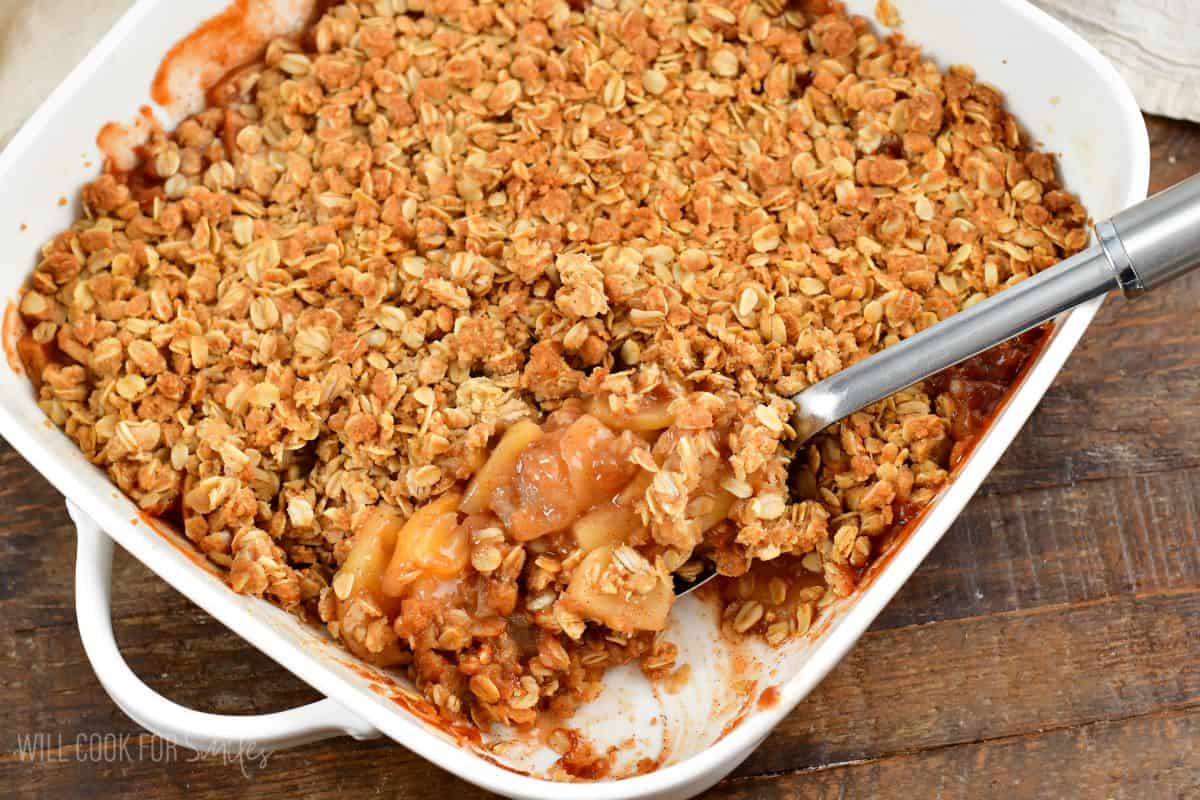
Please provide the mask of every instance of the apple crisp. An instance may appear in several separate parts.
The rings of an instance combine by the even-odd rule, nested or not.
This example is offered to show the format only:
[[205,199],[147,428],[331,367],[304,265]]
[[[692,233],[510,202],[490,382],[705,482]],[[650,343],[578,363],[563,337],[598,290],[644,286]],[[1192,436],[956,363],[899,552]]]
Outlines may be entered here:
[[848,594],[890,533],[933,498],[1030,351],[1028,338],[1000,356],[914,387],[848,418],[799,449],[789,422],[792,394],[1080,250],[1087,241],[1085,209],[1059,185],[1052,157],[1032,148],[996,92],[962,66],[942,71],[899,35],[883,36],[833,3],[774,0],[367,0],[331,6],[301,39],[271,42],[262,61],[226,78],[210,108],[151,138],[136,170],[103,174],[83,189],[83,216],[46,246],[18,309],[29,332],[18,345],[46,414],[147,513],[175,519],[199,549],[228,572],[231,586],[317,620],[362,659],[403,670],[447,718],[529,726],[541,712],[563,716],[597,693],[605,667],[636,659],[651,676],[675,670],[675,646],[663,639],[675,575],[694,576],[707,563],[740,580],[725,596],[724,631],[778,642],[804,633],[823,603]]

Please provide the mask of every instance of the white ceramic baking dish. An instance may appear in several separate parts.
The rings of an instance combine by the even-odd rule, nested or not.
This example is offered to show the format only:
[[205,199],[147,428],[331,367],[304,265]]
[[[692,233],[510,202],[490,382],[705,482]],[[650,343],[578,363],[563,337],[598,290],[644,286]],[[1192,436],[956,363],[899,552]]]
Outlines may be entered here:
[[[0,432],[65,495],[78,529],[77,608],[83,642],[101,681],[116,702],[136,721],[166,738],[200,749],[276,748],[336,735],[387,736],[466,780],[511,797],[569,799],[688,797],[710,786],[737,766],[842,657],[945,532],[1033,410],[1101,304],[1097,300],[1061,318],[1051,339],[952,484],[866,589],[837,606],[814,635],[776,651],[752,647],[735,671],[733,653],[715,634],[712,610],[692,597],[678,603],[668,635],[693,669],[690,685],[676,695],[655,692],[633,668],[612,671],[603,697],[581,711],[576,723],[601,747],[633,738],[634,746],[622,748],[616,774],[631,774],[638,758],[652,758],[662,766],[649,774],[598,783],[561,784],[539,778],[554,756],[534,743],[519,743],[491,751],[429,721],[417,702],[397,701],[405,688],[352,658],[323,635],[263,601],[237,595],[170,538],[138,521],[136,508],[39,412],[26,378],[7,365],[0,367]],[[943,63],[971,63],[983,79],[999,87],[1024,125],[1049,149],[1060,154],[1065,185],[1080,195],[1093,217],[1102,218],[1146,196],[1149,156],[1145,128],[1132,97],[1112,67],[1084,41],[1022,0],[898,0],[905,32]],[[59,197],[74,198],[100,162],[94,136],[105,121],[130,119],[148,98],[150,78],[170,45],[223,7],[225,0],[140,0],[41,107],[0,157],[0,300],[15,300],[43,242],[71,222],[77,207],[59,204]],[[329,698],[302,708],[264,716],[222,717],[183,709],[152,692],[128,669],[117,650],[109,619],[109,574],[113,539],[209,613]],[[871,15],[874,0],[848,0],[851,11]],[[775,703],[755,702],[770,687]]]

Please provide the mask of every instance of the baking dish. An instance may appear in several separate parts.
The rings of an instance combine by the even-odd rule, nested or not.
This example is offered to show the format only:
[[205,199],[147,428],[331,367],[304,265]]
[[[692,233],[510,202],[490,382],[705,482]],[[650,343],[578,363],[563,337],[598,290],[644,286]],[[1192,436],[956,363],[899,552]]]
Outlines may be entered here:
[[[667,637],[680,646],[680,660],[692,666],[692,682],[677,695],[657,694],[633,668],[609,672],[604,694],[572,720],[602,748],[633,740],[620,750],[617,772],[631,773],[642,758],[661,765],[649,774],[604,783],[563,785],[536,778],[554,758],[534,741],[475,741],[469,732],[437,726],[400,684],[363,665],[312,628],[264,602],[235,594],[177,543],[139,520],[136,511],[64,436],[47,426],[24,377],[9,368],[0,371],[0,431],[67,496],[79,531],[77,605],[84,644],[102,682],[116,701],[136,721],[168,738],[196,748],[281,747],[332,735],[386,735],[446,768],[490,790],[521,797],[682,797],[703,790],[735,767],[838,661],[948,527],[1027,417],[1100,305],[1094,302],[1062,319],[1049,343],[956,479],[864,590],[833,608],[816,634],[775,651],[747,644],[735,652],[717,636],[713,610],[694,597],[679,603]],[[1149,152],[1140,116],[1116,74],[1094,51],[1055,22],[1017,0],[972,5],[969,15],[952,0],[912,0],[899,4],[908,30],[943,62],[968,62],[1005,92],[1014,111],[1047,148],[1061,152],[1065,182],[1099,218],[1145,196]],[[0,226],[5,258],[0,275],[0,297],[14,299],[44,240],[71,222],[72,208],[57,203],[94,174],[99,158],[92,137],[106,121],[130,118],[145,101],[150,78],[169,45],[220,9],[220,2],[196,2],[183,9],[164,0],[141,0],[33,117],[0,159]],[[154,694],[128,670],[115,647],[108,617],[108,572],[113,538],[203,608],[330,698],[306,707],[272,715],[230,718],[187,711]],[[854,12],[871,13],[872,2],[849,2]],[[1093,129],[1096,108],[1105,110],[1104,129]]]

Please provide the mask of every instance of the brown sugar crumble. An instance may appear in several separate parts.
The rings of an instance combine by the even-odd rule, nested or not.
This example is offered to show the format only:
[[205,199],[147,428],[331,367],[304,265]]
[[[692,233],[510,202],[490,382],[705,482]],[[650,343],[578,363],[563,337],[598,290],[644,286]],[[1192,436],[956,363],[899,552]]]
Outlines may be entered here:
[[[823,605],[850,592],[889,532],[931,501],[1023,362],[1017,357],[925,382],[846,419],[796,452],[789,395],[1077,252],[1087,241],[1085,209],[1059,185],[1052,156],[1033,150],[997,93],[962,66],[941,71],[913,45],[825,2],[816,11],[776,1],[372,0],[331,6],[302,39],[272,41],[262,64],[241,70],[222,86],[220,103],[147,140],[141,166],[85,185],[81,219],[47,244],[18,309],[29,332],[17,346],[47,415],[148,514],[173,518],[234,586],[316,620],[363,659],[404,671],[447,719],[530,726],[541,712],[563,717],[597,693],[606,667],[633,660],[659,680],[687,680],[674,645],[660,636],[673,600],[671,578],[713,562],[727,576],[723,632],[778,643],[807,632]],[[570,773],[593,756],[567,741]]]

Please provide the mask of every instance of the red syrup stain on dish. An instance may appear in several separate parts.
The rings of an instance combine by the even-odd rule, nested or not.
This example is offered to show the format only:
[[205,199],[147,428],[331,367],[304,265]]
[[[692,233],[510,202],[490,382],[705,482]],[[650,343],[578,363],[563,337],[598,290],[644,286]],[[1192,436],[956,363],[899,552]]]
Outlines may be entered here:
[[125,124],[114,122],[109,122],[102,126],[96,137],[96,143],[104,157],[103,171],[121,173],[132,171],[143,159],[145,154],[143,148],[153,134],[163,129],[150,106],[143,105],[132,123]]
[[165,197],[163,187],[164,180],[157,175],[153,164],[147,160],[148,144],[152,138],[163,137],[163,127],[149,106],[143,105],[134,121],[128,124],[112,122],[106,123],[97,135],[96,142],[103,155],[103,171],[114,176],[128,187],[144,213],[153,215],[155,200]]
[[722,740],[726,737],[742,724],[748,716],[754,703],[753,690],[744,692],[743,696],[745,698],[741,707],[733,717],[723,727],[717,737],[713,742],[714,744]]
[[154,516],[144,511],[139,511],[137,518],[131,520],[131,524],[137,524],[137,519],[141,520],[151,529],[158,533],[160,537],[190,561],[209,574],[224,582],[226,574],[205,556],[197,551],[194,545],[181,534],[168,522],[164,518]]
[[602,753],[597,753],[594,746],[586,736],[575,728],[559,728],[565,739],[566,750],[562,753],[555,766],[573,779],[585,781],[596,781],[607,778],[616,779],[624,776],[612,774],[612,769],[620,748],[630,749],[636,742],[632,737],[619,745],[610,746]]
[[767,710],[778,705],[780,697],[780,690],[778,686],[769,686],[760,694],[757,703],[758,710]]
[[[1053,323],[1048,323],[984,352],[929,379],[934,395],[949,390],[964,408],[952,421],[952,433],[955,443],[951,454],[950,475],[944,487],[952,485],[971,454],[1019,388],[1049,342],[1055,329]],[[865,590],[883,570],[908,540],[937,501],[937,496],[931,502],[923,506],[900,504],[890,531],[884,535],[878,554],[860,574],[856,583],[856,591]]]
[[43,369],[49,364],[59,362],[61,355],[53,339],[45,343],[38,343],[30,333],[19,312],[19,305],[26,290],[21,289],[16,300],[9,302],[6,307],[0,334],[6,361],[13,372],[18,375],[27,374],[34,388],[35,396],[41,391]]
[[18,310],[16,302],[11,301],[7,303],[3,317],[3,324],[0,328],[0,338],[7,363],[13,372],[18,375],[24,374],[23,361],[18,350],[18,344],[25,332],[25,327]]
[[[208,19],[171,47],[161,62],[151,83],[151,98],[176,119],[200,110],[206,105],[223,106],[221,87],[228,87],[239,72],[260,60],[269,42],[274,38],[295,33],[316,20],[329,4],[323,0],[236,0],[223,11]],[[146,160],[145,144],[164,129],[149,106],[143,106],[132,123],[108,122],[100,130],[95,140],[104,158],[102,169],[127,185],[146,213],[152,212],[155,199],[163,196],[162,180]]]
[[161,63],[151,83],[151,99],[179,115],[198,110],[206,98],[206,93],[232,71],[259,59],[272,38],[299,32],[311,20],[317,0],[235,0],[225,10],[207,20],[171,48]]
[[[731,695],[740,699],[740,703],[729,720],[724,726],[714,742],[722,739],[739,726],[749,714],[755,701],[758,680],[749,676],[756,673],[762,665],[758,658],[740,649],[742,642],[734,639],[725,638],[734,649],[729,664],[729,674],[725,676],[723,681],[732,687]],[[729,701],[719,696],[713,700],[712,718],[718,718],[729,705]],[[717,635],[725,636],[723,631]]]
[[[672,743],[671,732],[664,721],[662,735],[662,743],[658,754],[654,757],[645,757],[639,760],[634,771],[634,775],[643,775],[656,771],[664,765],[672,752]],[[649,724],[656,727],[664,719],[661,715],[652,719]]]
[[482,735],[476,727],[465,724],[449,722],[439,715],[436,708],[430,703],[422,698],[413,696],[411,691],[400,685],[389,675],[376,668],[371,668],[343,658],[335,657],[340,664],[367,682],[371,691],[403,708],[427,724],[448,735],[459,744],[469,744],[480,749],[482,742]]
[[[634,775],[646,774],[661,767],[673,753],[674,745],[672,731],[665,714],[660,711],[658,715],[650,719],[648,723],[649,727],[661,727],[661,742],[657,756],[652,758],[644,757],[638,761],[633,772]],[[650,689],[660,707],[664,707],[662,692],[675,694],[682,689],[691,673],[690,665],[685,664],[680,666],[666,678],[650,679]],[[676,685],[676,681],[684,681]]]
[[96,143],[106,158],[106,166],[120,170],[132,169],[141,154],[136,150],[146,143],[155,131],[161,130],[161,126],[150,107],[143,104],[133,122],[126,124],[111,122],[105,124],[97,134]]

